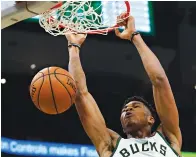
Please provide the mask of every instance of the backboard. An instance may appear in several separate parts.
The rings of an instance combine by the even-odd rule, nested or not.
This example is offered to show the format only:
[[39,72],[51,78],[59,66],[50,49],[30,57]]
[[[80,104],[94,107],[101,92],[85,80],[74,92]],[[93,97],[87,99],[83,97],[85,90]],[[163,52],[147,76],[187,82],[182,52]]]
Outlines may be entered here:
[[57,2],[53,1],[48,1],[50,2],[44,1],[23,1],[18,2],[14,1],[1,1],[1,29],[5,28],[16,23],[31,17],[33,17],[40,14],[45,11],[54,6]]

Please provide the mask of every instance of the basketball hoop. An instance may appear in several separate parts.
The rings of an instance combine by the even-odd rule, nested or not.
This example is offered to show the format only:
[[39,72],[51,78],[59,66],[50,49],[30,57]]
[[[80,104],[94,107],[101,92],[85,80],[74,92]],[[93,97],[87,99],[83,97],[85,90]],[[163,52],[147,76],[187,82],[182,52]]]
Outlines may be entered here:
[[[60,2],[49,10],[41,14],[39,20],[40,26],[45,29],[45,31],[54,36],[63,35],[67,33],[79,33],[96,34],[100,34],[107,35],[107,33],[118,27],[118,23],[122,21],[128,17],[130,12],[130,5],[128,1],[74,1],[67,1],[63,2]],[[128,16],[124,18],[117,22],[116,21],[116,17],[112,18],[111,11],[115,7],[117,12],[118,10],[118,15],[120,15],[120,13],[126,12]],[[107,6],[112,6],[112,8],[108,8]]]

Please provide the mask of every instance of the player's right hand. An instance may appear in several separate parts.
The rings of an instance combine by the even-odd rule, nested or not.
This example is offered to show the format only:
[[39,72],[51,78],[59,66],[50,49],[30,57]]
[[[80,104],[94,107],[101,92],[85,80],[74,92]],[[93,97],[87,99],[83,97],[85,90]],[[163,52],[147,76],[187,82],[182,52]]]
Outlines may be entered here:
[[[121,15],[117,17],[117,21],[118,25],[121,26],[125,26],[125,28],[123,32],[120,32],[117,27],[115,30],[116,36],[120,37],[121,39],[125,39],[130,40],[132,33],[136,32],[135,25],[135,21],[133,16],[128,16],[130,17],[126,18],[127,17],[127,13],[122,13]],[[118,21],[121,21],[120,24]],[[123,19],[125,20],[122,20]]]
[[85,40],[87,35],[85,34],[80,34],[69,33],[65,34],[65,35],[68,41],[68,43],[73,43],[81,46]]

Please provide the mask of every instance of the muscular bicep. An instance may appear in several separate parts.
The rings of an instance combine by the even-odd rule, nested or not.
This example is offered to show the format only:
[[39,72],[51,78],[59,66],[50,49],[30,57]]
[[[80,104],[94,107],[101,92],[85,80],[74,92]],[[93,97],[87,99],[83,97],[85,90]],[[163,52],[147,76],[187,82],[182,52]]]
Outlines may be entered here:
[[88,93],[82,94],[76,97],[76,102],[75,100],[76,108],[77,110],[81,121],[85,131],[95,146],[100,156],[104,156],[109,153],[110,153],[112,145],[112,141],[107,129],[104,119],[95,101],[91,94],[87,92]]
[[155,85],[153,85],[153,92],[156,109],[159,117],[161,121],[164,132],[169,139],[174,140],[175,137],[178,142],[180,147],[181,147],[182,141],[181,134],[179,126],[179,117],[177,108],[173,94],[168,80],[166,77],[164,80],[162,80]]

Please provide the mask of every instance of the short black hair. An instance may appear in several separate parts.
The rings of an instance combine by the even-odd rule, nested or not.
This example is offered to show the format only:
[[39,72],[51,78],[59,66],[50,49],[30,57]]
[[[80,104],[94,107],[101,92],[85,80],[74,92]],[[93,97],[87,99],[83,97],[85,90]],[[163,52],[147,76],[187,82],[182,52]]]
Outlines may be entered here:
[[124,108],[125,105],[132,101],[138,101],[143,103],[150,111],[154,119],[156,120],[157,116],[157,113],[155,108],[154,105],[151,104],[146,101],[143,97],[139,96],[134,96],[127,98],[124,103],[122,108]]

